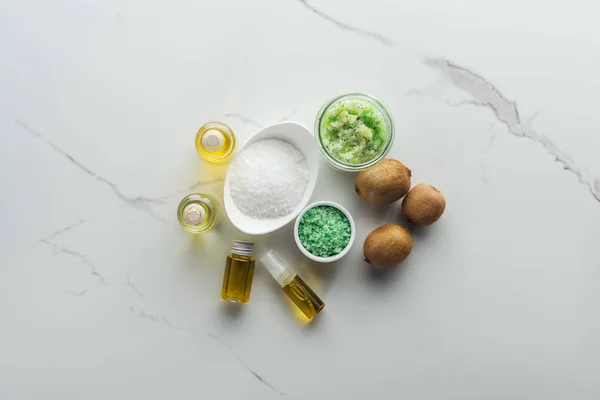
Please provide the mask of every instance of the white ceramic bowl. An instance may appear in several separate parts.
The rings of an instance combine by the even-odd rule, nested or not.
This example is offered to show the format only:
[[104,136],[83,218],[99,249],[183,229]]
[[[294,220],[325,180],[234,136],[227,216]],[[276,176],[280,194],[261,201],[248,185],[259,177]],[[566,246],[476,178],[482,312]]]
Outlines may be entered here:
[[314,138],[309,130],[301,124],[287,121],[275,124],[261,130],[254,135],[242,146],[241,151],[255,141],[271,138],[284,140],[292,144],[299,151],[305,156],[309,171],[309,179],[307,187],[302,199],[293,212],[285,216],[273,219],[257,219],[246,215],[241,212],[232,199],[230,189],[230,179],[229,172],[226,178],[224,186],[224,204],[226,212],[231,222],[242,232],[251,235],[260,235],[272,232],[281,228],[293,220],[307,204],[314,190],[318,176],[319,162],[319,152],[315,144]]
[[[355,236],[356,230],[354,221],[350,213],[342,206],[336,203],[329,201],[320,201],[311,204],[301,211],[296,219],[294,230],[294,238],[297,245],[301,252],[307,257],[312,260],[323,263],[333,262],[340,259],[349,252],[355,240]],[[320,257],[312,254],[306,250],[300,241],[298,234],[298,229],[300,221],[305,213],[311,209],[318,206],[330,206],[338,209],[346,216],[350,224],[351,230],[351,236],[349,242],[342,252],[334,256],[328,257]]]

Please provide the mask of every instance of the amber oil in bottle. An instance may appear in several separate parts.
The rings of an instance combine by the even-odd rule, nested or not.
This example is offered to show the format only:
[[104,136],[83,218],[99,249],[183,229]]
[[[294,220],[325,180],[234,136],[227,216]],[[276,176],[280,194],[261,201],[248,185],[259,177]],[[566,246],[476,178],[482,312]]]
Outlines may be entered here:
[[291,300],[303,313],[309,320],[319,313],[324,308],[325,304],[313,290],[288,266],[283,262],[272,249],[261,259],[261,263],[270,273],[273,277],[280,285],[283,291]]
[[247,303],[250,298],[251,289],[253,278],[255,263],[253,256],[253,252],[254,242],[235,240],[232,246],[231,255],[227,257],[221,295],[222,299],[233,302],[242,303]]
[[216,163],[226,161],[233,153],[236,142],[233,130],[226,124],[219,122],[209,122],[201,127],[196,134],[195,146],[199,154],[207,161]]
[[218,222],[218,210],[216,204],[216,199],[209,195],[200,193],[195,193],[189,195],[182,199],[178,207],[177,214],[178,220],[181,226],[190,233],[202,233],[211,229]]

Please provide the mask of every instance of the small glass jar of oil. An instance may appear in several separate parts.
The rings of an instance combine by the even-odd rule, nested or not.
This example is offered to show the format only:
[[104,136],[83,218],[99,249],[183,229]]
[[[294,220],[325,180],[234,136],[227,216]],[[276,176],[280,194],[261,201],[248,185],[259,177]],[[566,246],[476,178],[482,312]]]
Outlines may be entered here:
[[218,222],[218,212],[216,199],[209,195],[200,193],[195,193],[189,195],[182,199],[178,207],[177,213],[178,221],[184,229],[191,233],[201,233],[206,232],[212,228]]
[[226,161],[234,152],[236,142],[233,130],[227,125],[221,122],[209,122],[202,126],[198,131],[196,135],[195,146],[199,154],[207,161],[216,163]]

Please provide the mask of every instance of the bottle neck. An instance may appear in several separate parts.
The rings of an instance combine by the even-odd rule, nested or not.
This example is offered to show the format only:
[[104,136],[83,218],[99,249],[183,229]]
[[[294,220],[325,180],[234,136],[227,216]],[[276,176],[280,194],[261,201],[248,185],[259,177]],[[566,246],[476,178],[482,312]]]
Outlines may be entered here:
[[286,286],[293,280],[296,275],[295,271],[288,269],[288,270],[282,273],[277,276],[272,275],[282,288]]
[[250,261],[254,260],[254,258],[253,256],[243,255],[232,252],[230,257],[233,258],[240,260],[245,260]]
[[291,268],[290,268],[279,258],[275,252],[271,250],[260,260],[262,264],[279,284],[282,287],[286,286],[296,275],[295,271]]

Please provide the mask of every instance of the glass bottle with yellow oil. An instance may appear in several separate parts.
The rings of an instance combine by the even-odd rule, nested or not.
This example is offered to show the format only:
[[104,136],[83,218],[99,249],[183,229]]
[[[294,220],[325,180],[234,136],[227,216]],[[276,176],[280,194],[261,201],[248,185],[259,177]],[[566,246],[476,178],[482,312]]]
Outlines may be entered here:
[[318,296],[296,273],[296,272],[284,263],[272,249],[261,260],[262,264],[279,284],[284,292],[291,300],[303,313],[309,320],[319,313],[325,305],[323,301]]
[[219,122],[209,122],[202,126],[197,132],[195,142],[195,146],[199,154],[207,161],[216,163],[226,161],[234,152],[236,142],[233,130],[226,124]]
[[219,215],[217,207],[217,203],[216,199],[209,195],[201,193],[195,193],[189,195],[182,199],[178,207],[177,214],[178,220],[181,226],[190,233],[202,233],[208,231],[217,223]]
[[255,260],[253,257],[253,252],[254,242],[235,240],[232,245],[231,255],[227,257],[223,282],[221,295],[222,299],[233,302],[241,303],[245,303],[249,302],[254,272]]

